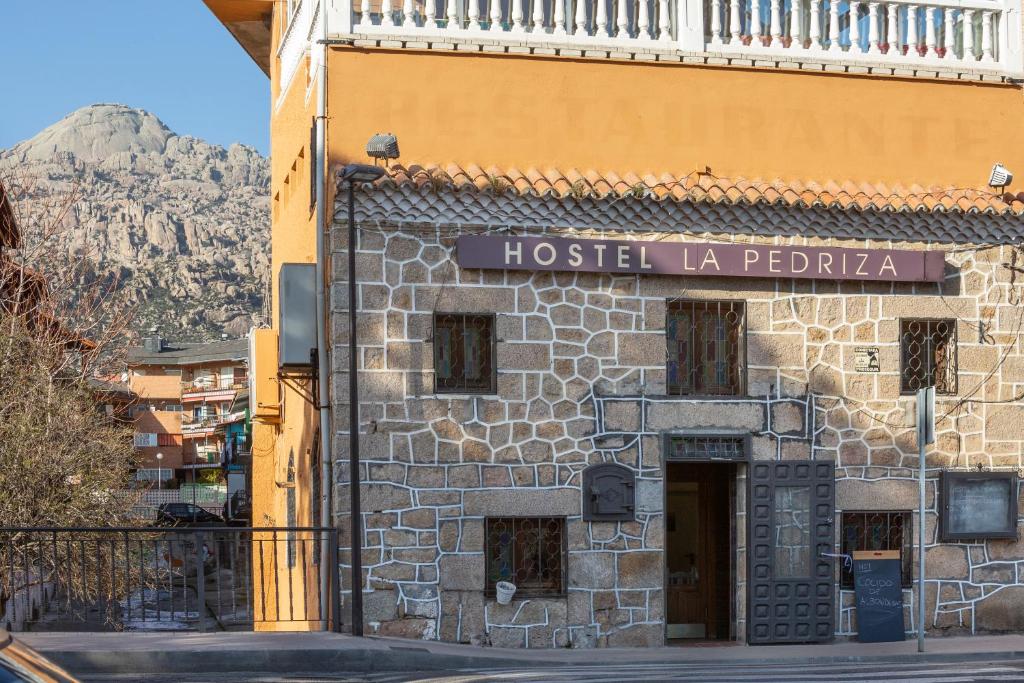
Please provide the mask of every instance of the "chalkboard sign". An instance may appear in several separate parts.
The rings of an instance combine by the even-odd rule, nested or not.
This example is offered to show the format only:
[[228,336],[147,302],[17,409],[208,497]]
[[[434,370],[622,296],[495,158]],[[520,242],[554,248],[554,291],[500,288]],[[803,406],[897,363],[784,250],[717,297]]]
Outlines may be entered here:
[[858,638],[861,642],[880,642],[903,641],[905,636],[901,579],[901,561],[899,551],[854,551],[853,557],[855,598]]
[[1015,472],[992,472],[946,471],[942,474],[942,501],[940,525],[942,540],[951,541],[981,539],[1017,539],[1017,476]]

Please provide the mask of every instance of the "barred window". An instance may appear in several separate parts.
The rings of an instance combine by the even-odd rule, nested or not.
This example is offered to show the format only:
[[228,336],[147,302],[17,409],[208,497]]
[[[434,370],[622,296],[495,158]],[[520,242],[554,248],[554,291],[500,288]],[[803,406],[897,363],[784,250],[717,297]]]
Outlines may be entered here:
[[934,386],[937,394],[957,394],[957,384],[956,321],[951,319],[901,319],[900,324],[901,371],[901,393],[910,394],[928,386]]
[[434,319],[435,384],[437,393],[491,393],[495,392],[494,349],[494,316],[486,314],[446,314],[437,313]]
[[744,387],[745,363],[744,338],[745,334],[744,303],[735,301],[704,302],[703,301],[668,301],[666,325],[668,349],[667,372],[667,387],[670,394],[688,395],[695,394],[726,395],[740,395]]
[[[857,551],[888,550],[900,551],[902,583],[905,588],[912,584],[912,513],[908,511],[872,511],[868,512],[842,512],[841,553],[848,554]],[[841,587],[846,588],[853,588],[854,584],[853,569],[844,563],[841,572]]]
[[561,518],[524,517],[520,518],[487,518],[486,523],[486,578],[485,593],[489,596],[494,596],[496,582],[503,581],[513,583],[517,588],[516,595],[531,596],[559,595],[565,592],[565,519]]
[[667,458],[673,460],[744,460],[746,456],[745,439],[741,437],[715,437],[672,435],[668,436]]

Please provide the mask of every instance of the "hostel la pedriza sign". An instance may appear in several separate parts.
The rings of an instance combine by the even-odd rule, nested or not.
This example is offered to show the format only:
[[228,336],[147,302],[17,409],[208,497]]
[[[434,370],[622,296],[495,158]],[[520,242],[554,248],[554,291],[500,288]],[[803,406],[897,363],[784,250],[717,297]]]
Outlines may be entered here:
[[735,244],[583,239],[481,235],[458,237],[456,249],[457,263],[464,268],[596,272],[741,277],[917,282],[940,282],[944,276],[944,252],[927,251]]

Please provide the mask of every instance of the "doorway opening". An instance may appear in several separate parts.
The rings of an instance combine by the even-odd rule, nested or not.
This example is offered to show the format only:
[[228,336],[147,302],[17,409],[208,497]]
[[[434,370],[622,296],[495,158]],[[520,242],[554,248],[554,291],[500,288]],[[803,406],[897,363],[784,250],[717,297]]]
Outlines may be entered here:
[[666,638],[683,644],[704,641],[728,641],[736,638],[735,592],[737,583],[734,549],[736,537],[735,518],[736,462],[667,462],[665,484]]

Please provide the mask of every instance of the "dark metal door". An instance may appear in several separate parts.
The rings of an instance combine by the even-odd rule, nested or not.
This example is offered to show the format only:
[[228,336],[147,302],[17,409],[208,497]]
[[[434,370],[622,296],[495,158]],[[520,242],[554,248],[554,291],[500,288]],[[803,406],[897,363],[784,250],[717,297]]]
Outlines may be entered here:
[[832,552],[834,541],[833,523],[834,511],[835,465],[833,461],[753,461],[750,466],[750,508],[748,638],[751,644],[831,641],[835,628],[834,580],[832,561],[822,554]]

